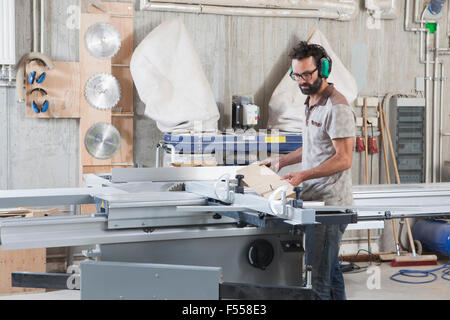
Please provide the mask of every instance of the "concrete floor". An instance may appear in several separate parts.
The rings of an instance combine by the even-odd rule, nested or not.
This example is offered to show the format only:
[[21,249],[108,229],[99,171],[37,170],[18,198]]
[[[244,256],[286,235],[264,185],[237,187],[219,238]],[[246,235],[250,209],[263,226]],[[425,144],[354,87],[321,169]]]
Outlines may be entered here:
[[[441,278],[442,270],[435,273],[438,277],[436,281],[426,284],[408,284],[400,283],[390,280],[390,276],[396,273],[401,269],[422,270],[427,270],[434,269],[443,265],[446,261],[441,261],[439,266],[404,267],[391,267],[388,263],[384,263],[379,266],[374,264],[369,268],[359,272],[345,273],[344,276],[348,300],[450,300],[450,282]],[[63,290],[45,293],[40,293],[20,294],[5,296],[0,296],[0,300],[80,300],[80,291]],[[418,279],[401,277],[401,280],[416,281],[426,279]],[[366,263],[358,263],[362,267],[369,265]]]
[[[389,263],[384,263],[377,267],[376,264],[362,272],[356,273],[345,273],[344,278],[346,287],[347,297],[350,300],[450,300],[450,282],[441,278],[442,271],[434,272],[438,278],[433,282],[425,284],[409,284],[401,283],[391,280],[390,277],[402,269],[415,270],[428,270],[435,269],[446,263],[441,260],[439,265],[435,266],[405,267],[391,267]],[[413,281],[425,281],[433,278],[432,277],[424,278],[401,277],[395,277],[400,280]],[[368,263],[356,263],[360,266],[368,266]],[[379,275],[379,281],[377,281],[377,275]],[[450,275],[446,277],[450,278]]]

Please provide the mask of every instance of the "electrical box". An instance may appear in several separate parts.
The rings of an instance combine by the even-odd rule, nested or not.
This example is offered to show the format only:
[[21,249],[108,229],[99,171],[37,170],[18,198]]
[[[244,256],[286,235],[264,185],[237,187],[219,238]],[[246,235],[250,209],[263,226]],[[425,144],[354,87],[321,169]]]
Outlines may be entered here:
[[[389,126],[393,142],[398,170],[401,183],[421,183],[425,181],[425,100],[421,98],[405,98],[393,97],[391,101],[389,113]],[[395,175],[393,168],[390,168],[391,181],[394,181]]]

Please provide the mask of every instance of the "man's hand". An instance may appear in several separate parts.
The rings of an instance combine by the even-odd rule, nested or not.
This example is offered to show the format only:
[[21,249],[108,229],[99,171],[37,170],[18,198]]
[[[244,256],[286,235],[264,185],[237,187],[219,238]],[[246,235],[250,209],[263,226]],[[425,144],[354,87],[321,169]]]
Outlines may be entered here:
[[276,173],[278,173],[282,167],[280,165],[280,157],[271,157],[259,162],[260,167],[264,165],[268,167]]
[[305,171],[301,171],[299,172],[293,172],[289,173],[281,178],[283,180],[288,180],[288,181],[293,187],[297,186],[304,181],[308,180],[307,175]]

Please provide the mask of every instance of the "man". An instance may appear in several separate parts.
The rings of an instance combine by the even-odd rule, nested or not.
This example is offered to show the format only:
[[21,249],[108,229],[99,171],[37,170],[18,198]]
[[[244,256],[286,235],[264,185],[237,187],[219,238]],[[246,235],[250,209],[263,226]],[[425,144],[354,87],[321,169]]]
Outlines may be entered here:
[[[291,52],[289,56],[292,60],[291,77],[298,85],[303,94],[308,96],[305,102],[305,119],[303,129],[303,147],[282,157],[274,157],[264,160],[259,164],[268,166],[276,172],[286,166],[297,163],[302,162],[302,171],[289,173],[281,178],[289,181],[291,185],[296,186],[303,184],[302,199],[306,201],[322,201],[329,206],[353,206],[351,167],[354,146],[355,126],[355,118],[353,110],[343,95],[337,91],[331,83],[327,83],[326,79],[331,71],[332,62],[325,51],[321,46],[300,42]],[[347,225],[318,225],[314,227],[313,286],[321,299],[346,299],[344,281],[338,258],[340,241]]]

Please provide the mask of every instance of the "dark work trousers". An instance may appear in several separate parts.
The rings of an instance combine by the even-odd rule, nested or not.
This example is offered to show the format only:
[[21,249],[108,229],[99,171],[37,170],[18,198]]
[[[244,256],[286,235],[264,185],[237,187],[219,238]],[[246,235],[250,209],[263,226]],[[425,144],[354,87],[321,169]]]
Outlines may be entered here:
[[[338,257],[341,239],[347,225],[343,224],[344,225],[314,225],[314,240],[312,279],[312,286],[321,300],[346,300],[345,288],[343,275],[340,266]],[[311,237],[307,232],[306,237]]]

